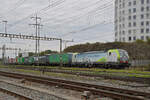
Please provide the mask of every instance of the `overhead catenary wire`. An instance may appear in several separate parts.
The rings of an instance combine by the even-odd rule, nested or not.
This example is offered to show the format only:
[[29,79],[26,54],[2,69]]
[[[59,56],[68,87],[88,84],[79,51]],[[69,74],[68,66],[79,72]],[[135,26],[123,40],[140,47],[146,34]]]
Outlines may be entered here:
[[25,3],[25,1],[28,1],[26,0],[19,0],[19,1],[15,3],[13,8],[12,8],[7,12],[5,13],[10,13],[14,12],[14,11]]
[[[58,5],[54,4],[56,5],[51,7],[50,5],[49,5],[39,10],[40,11],[30,13],[29,15],[15,22],[10,25],[9,24],[9,28],[12,28],[17,25],[26,20],[32,16],[34,16],[36,14],[40,13],[44,10],[45,11],[50,10],[47,8],[53,8],[59,5],[57,4]],[[58,4],[64,3],[62,2]],[[65,0],[63,0],[63,1],[64,1]],[[57,3],[58,3],[58,2],[57,1]]]
[[[103,22],[96,23],[93,25],[100,24],[104,24],[102,23],[106,21],[101,21]],[[92,27],[94,25],[89,26],[91,25],[87,26],[88,27]],[[86,28],[87,27],[83,28],[84,31]],[[79,30],[83,30],[81,29],[79,29]],[[72,31],[71,33],[73,33]],[[47,27],[47,26],[46,25],[46,27]],[[78,30],[77,29],[77,31],[78,31]],[[69,32],[68,31],[68,33],[69,33]]]
[[[64,5],[59,5],[59,9],[58,6],[51,10],[48,10],[48,12],[44,12],[43,14],[48,15],[49,17],[52,17],[48,15],[48,12],[50,12],[50,14],[52,14],[52,15],[57,15],[53,17],[56,17],[56,16],[61,15],[62,16],[62,14],[64,15],[64,13],[62,13],[60,14],[60,13],[57,13],[59,10],[67,11],[68,9],[71,9],[74,8],[75,5],[79,5],[80,4],[80,1],[76,0],[74,2],[73,0],[71,2],[68,3],[68,2],[65,4]],[[67,7],[65,5],[67,5]],[[57,9],[57,12],[56,12]],[[67,1],[67,0],[66,0]],[[69,0],[68,1],[69,1]],[[91,3],[92,3],[92,2]],[[78,3],[79,3],[79,4]],[[49,18],[48,18],[49,19]]]
[[[108,36],[111,40],[112,38],[112,36],[110,36],[114,33],[109,34],[111,33],[106,33],[105,35],[101,34],[102,35],[98,35],[101,37],[98,37],[98,39],[107,41],[112,42],[108,40]],[[79,40],[75,40],[78,45],[80,42],[89,42],[89,40],[95,39],[97,36],[93,37],[92,38],[90,37],[83,39]],[[55,44],[50,45],[53,46],[55,46]],[[45,43],[44,45],[46,45]],[[47,43],[47,45],[48,45],[48,44]]]
[[[10,25],[9,24],[9,28],[11,28],[22,22],[26,20],[32,16],[33,16],[38,13],[41,13],[44,9],[44,11],[49,9],[46,9],[50,7],[49,5],[45,7],[36,12],[33,12],[31,13],[27,16],[15,22]],[[64,3],[62,2],[58,4]],[[58,6],[56,5],[52,7]],[[64,1],[65,0],[63,0],[63,1]],[[57,3],[58,3],[58,2],[57,1]]]
[[[12,24],[12,25],[10,25],[10,27],[14,27],[16,24],[19,24],[21,22],[30,17],[33,15],[33,13],[31,14],[30,15]],[[38,14],[40,12],[42,12],[42,10],[45,10],[47,7],[43,8],[43,9],[39,10]],[[49,7],[49,6],[48,6]]]
[[[56,17],[62,17],[67,14],[68,14],[68,12],[64,12],[60,14],[61,13],[58,14],[55,12],[51,14],[55,15],[51,17],[50,15],[50,18],[47,19],[45,20],[43,20],[43,22],[47,22],[51,20],[54,20],[52,19],[51,18]],[[91,5],[94,5],[95,7],[98,3],[99,2],[104,1],[102,0],[101,1],[97,1],[96,3],[92,4],[91,4],[90,6],[86,7],[79,10],[79,12],[80,12],[85,9],[92,7],[94,6],[92,6]],[[65,11],[69,9],[71,9],[75,8],[73,5],[69,5],[66,9],[62,9]],[[73,2],[74,6],[76,3],[77,2]],[[94,4],[95,4],[96,4],[95,6]],[[61,8],[60,10],[62,10]],[[76,9],[76,10],[77,10],[78,9]],[[67,18],[66,17],[66,19],[67,19]]]
[[[54,18],[56,16],[56,17],[57,18],[52,21],[51,19],[50,22],[57,22],[63,29],[63,25],[64,23],[67,27],[67,24],[65,23],[72,24],[73,27],[79,25],[79,20],[82,21],[86,20],[90,22],[94,22],[94,20],[98,22],[96,23],[94,23],[90,25],[90,23],[88,26],[88,24],[84,26],[83,24],[83,27],[75,30],[75,29],[72,30],[77,32],[73,33],[69,33],[70,31],[63,33],[59,27],[57,27],[57,29],[58,33],[62,33],[59,35],[65,37],[71,34],[75,34],[95,28],[93,27],[97,25],[98,25],[98,23],[105,25],[104,21],[108,19],[109,18],[104,18],[103,21],[99,21],[99,23],[94,16],[101,16],[101,13],[107,12],[108,8],[110,11],[110,8],[112,4],[108,3],[110,6],[106,7],[106,9],[102,10],[101,11],[102,7],[98,9],[92,9],[89,10],[90,7],[89,6],[90,5],[94,4],[95,1],[94,0],[92,4],[90,4],[88,3],[83,6],[78,8],[79,5],[78,4],[74,6],[71,6],[77,9],[80,9],[81,11],[80,13],[76,13],[72,12],[66,15],[66,13],[64,16],[60,16],[62,18],[58,18],[60,17],[58,16],[62,14],[58,13],[57,14],[57,10],[51,9],[47,6],[47,9],[45,6],[45,9],[40,12],[41,16],[43,16],[43,13],[47,13],[50,12],[50,14],[47,14],[47,16],[52,14],[51,11],[55,13],[56,10],[56,15],[53,16],[50,18]],[[18,25],[17,27],[20,27],[19,23],[20,24],[24,21],[30,17],[29,15],[28,17],[27,17],[23,20],[21,20],[21,19],[17,22],[14,23],[14,25],[12,23],[12,28],[17,28],[14,26]],[[52,27],[55,27],[55,24],[51,23],[50,28]],[[62,5],[59,4],[60,7],[67,8],[62,6],[65,5],[61,3]],[[61,12],[61,10],[57,5],[56,9],[59,9]],[[50,35],[47,32],[46,34],[43,30],[44,34]],[[80,4],[81,1],[76,1]],[[47,29],[48,31],[51,31],[51,29]],[[90,12],[91,10],[91,13],[90,14],[86,12]],[[35,13],[33,14],[31,13],[33,16],[35,15]],[[22,29],[26,27],[23,27],[25,26],[21,27]],[[101,0],[97,1],[95,2],[101,2],[99,1]],[[25,32],[31,31],[29,30]],[[47,23],[49,21],[46,21],[46,22]],[[85,22],[80,23],[82,24]],[[71,2],[72,1],[68,2],[71,3]],[[82,15],[82,16],[79,15],[83,14]],[[91,2],[93,1],[88,1]],[[103,6],[105,7],[104,4]],[[62,15],[64,14],[63,12]],[[44,19],[46,20],[48,19]],[[48,24],[47,26],[49,26]],[[68,26],[70,26],[69,24]],[[66,28],[65,30],[67,30]],[[52,32],[48,32],[50,33]],[[91,7],[92,8],[92,5]]]
[[[77,17],[76,19],[78,19]],[[46,27],[48,27],[47,25]],[[73,21],[74,21],[74,20],[73,19]],[[67,22],[67,24],[68,24],[68,23]],[[49,28],[50,28],[50,27],[49,26]],[[52,28],[52,27],[51,26],[51,28]]]
[[[105,8],[109,7],[113,4],[109,4],[111,3],[109,2],[105,4],[99,7],[99,6],[94,9],[90,11],[85,11],[87,12],[84,11],[80,12],[79,10],[79,14],[77,14],[68,18],[62,19],[62,21],[65,21],[65,19],[69,20],[68,19],[74,20],[78,19],[82,17],[85,17],[85,15],[88,16],[88,15],[92,15],[92,14],[97,12],[98,11],[104,11],[105,9]],[[55,23],[55,20],[53,19],[49,19],[42,22],[45,24],[48,23],[50,21],[54,21]],[[59,19],[58,22],[61,22]],[[61,14],[60,17],[62,16]],[[106,9],[106,10],[107,10],[108,9]],[[65,14],[64,13],[64,15],[65,15]],[[59,17],[59,16],[58,15],[58,17]],[[47,23],[44,23],[45,22]]]
[[74,34],[78,32],[79,34],[81,31],[85,31],[93,28],[97,26],[98,25],[105,25],[111,23],[113,23],[113,19],[111,22],[103,21],[93,25],[90,25],[88,26],[75,31],[73,31],[63,34],[60,35],[62,36],[66,36],[72,34]]
[[[91,29],[97,26],[102,24],[104,22],[100,23],[90,26],[86,27],[76,31],[69,32],[65,34],[62,34],[62,36],[66,36],[77,33],[78,31],[78,33],[84,31]],[[108,24],[107,22],[106,24]]]

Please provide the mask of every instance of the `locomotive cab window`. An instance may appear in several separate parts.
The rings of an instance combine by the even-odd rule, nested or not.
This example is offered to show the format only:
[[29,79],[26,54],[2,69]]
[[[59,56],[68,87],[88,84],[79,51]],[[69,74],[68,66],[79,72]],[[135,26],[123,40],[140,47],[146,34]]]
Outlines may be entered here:
[[111,52],[109,52],[109,57],[111,54]]

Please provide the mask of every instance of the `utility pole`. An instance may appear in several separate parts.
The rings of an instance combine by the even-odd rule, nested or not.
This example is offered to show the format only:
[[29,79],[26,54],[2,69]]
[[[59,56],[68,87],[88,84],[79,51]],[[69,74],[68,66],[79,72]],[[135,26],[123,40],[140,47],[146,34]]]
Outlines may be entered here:
[[1,21],[4,22],[5,28],[5,33],[7,33],[7,22],[9,22],[5,20]]
[[[4,30],[7,35],[7,25],[8,21],[6,20],[1,21],[4,22]],[[12,38],[10,38],[10,41],[12,41]]]
[[73,39],[71,40],[63,40],[65,46],[65,50],[67,47],[67,43],[70,42],[74,42]]
[[65,42],[65,49],[66,47],[66,43],[69,42],[73,42],[73,40],[69,41],[70,40],[64,40],[60,39],[60,66],[63,66],[62,57],[61,53],[62,55],[62,43]]
[[65,45],[65,49],[67,47],[67,43],[70,42],[75,42],[72,40],[64,40],[60,39],[60,53],[62,53],[62,45],[64,41]]
[[19,48],[18,54],[18,58],[20,53],[21,55],[21,48]]
[[62,57],[61,53],[62,55],[62,44],[63,40],[61,38],[60,40],[60,67],[63,66]]
[[2,50],[2,59],[3,65],[5,63],[5,59],[6,47],[7,46],[3,45]]
[[35,29],[36,33],[35,31],[36,37],[35,49],[35,53],[37,57],[38,55],[38,51],[39,49],[38,44],[39,46],[39,41],[38,36],[39,38],[38,34],[39,36],[39,27],[41,26],[39,22],[37,21],[41,20],[41,17],[39,17],[38,18],[37,13],[35,17],[31,17],[31,19],[35,19],[35,24],[28,24],[31,25],[35,26]]
[[17,49],[15,49],[15,57],[17,57]]
[[[38,50],[37,53],[38,51],[38,56],[39,58],[40,48],[40,39],[38,39],[37,43],[38,47],[37,45],[38,49]],[[40,37],[40,30],[43,25],[38,24],[38,37]]]
[[62,44],[63,40],[61,38],[60,40],[60,53],[62,53]]

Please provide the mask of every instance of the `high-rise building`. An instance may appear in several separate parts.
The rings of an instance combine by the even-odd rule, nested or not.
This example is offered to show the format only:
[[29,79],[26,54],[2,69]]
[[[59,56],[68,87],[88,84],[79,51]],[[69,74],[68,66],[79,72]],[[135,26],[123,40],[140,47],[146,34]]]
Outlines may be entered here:
[[126,42],[132,42],[138,39],[145,40],[150,37],[150,0],[115,0],[115,41]]

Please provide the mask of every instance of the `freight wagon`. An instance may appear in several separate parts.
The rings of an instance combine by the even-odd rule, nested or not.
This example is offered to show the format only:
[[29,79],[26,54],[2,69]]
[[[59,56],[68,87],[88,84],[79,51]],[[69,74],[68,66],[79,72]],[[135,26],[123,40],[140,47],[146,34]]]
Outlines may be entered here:
[[61,66],[76,67],[91,67],[108,68],[122,68],[130,66],[129,62],[129,58],[128,54],[125,50],[121,49],[109,49],[111,50],[103,51],[94,51],[90,52],[76,53],[69,53],[55,54],[51,54],[43,56],[35,57],[37,56],[29,57],[23,57],[17,58],[17,62],[15,63],[19,64],[34,65],[43,65],[56,66],[63,65]]
[[47,63],[48,61],[48,65],[53,65],[57,66],[61,64],[64,66],[68,66],[71,65],[72,61],[72,53],[66,53],[62,54],[52,54],[47,56],[47,61],[48,59]]

